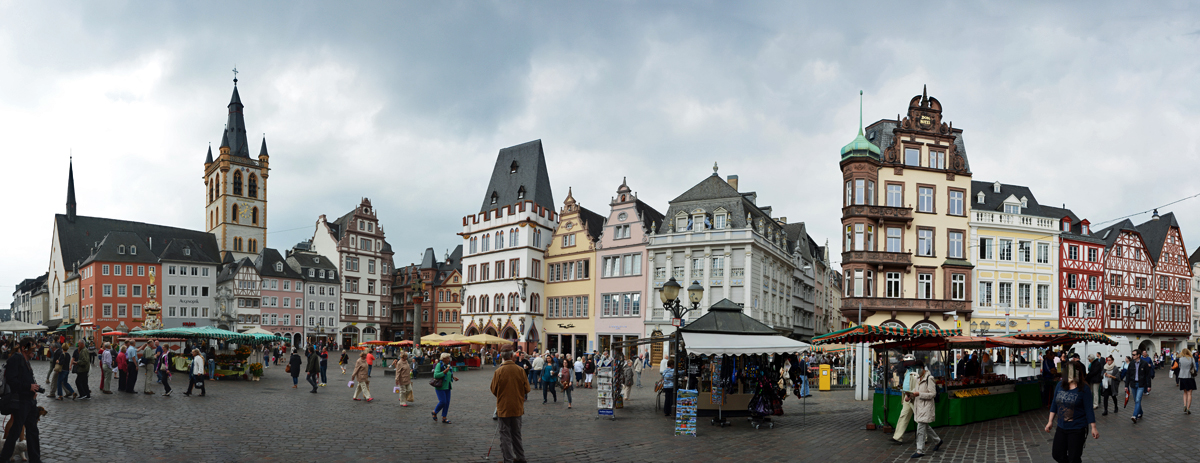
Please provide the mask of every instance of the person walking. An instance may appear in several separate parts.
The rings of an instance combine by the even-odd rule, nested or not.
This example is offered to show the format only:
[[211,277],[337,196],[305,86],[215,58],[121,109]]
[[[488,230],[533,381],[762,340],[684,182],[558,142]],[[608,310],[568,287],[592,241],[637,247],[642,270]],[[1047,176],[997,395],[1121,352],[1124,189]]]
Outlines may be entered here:
[[367,376],[369,377],[371,374],[375,360],[375,356],[369,348],[366,352],[366,359],[368,368],[367,369]]
[[128,364],[125,351],[122,344],[116,347],[117,353],[115,360],[117,368],[118,380],[118,392],[127,392],[128,378]]
[[534,366],[538,364],[537,360],[541,360],[543,368],[535,370],[540,374],[540,382],[543,393],[543,404],[547,404],[547,393],[553,397],[555,404],[557,401],[556,384],[558,375],[548,355],[543,360],[541,357],[535,358]]
[[626,360],[621,361],[623,387],[622,394],[623,400],[628,401],[631,397],[630,393],[634,382],[634,364],[637,364],[641,362]]
[[589,356],[585,362],[584,366],[585,380],[585,388],[592,388],[592,382],[593,376],[596,370],[596,365],[595,360],[593,356]]
[[1086,379],[1091,388],[1093,400],[1093,409],[1098,409],[1100,400],[1104,366],[1104,362],[1098,354],[1089,354],[1088,357],[1089,364]]
[[582,383],[585,377],[583,372],[584,370],[584,366],[583,357],[581,356],[575,359],[573,366],[574,371],[575,375],[575,381],[582,386]]
[[402,407],[408,407],[409,396],[413,394],[412,385],[412,369],[408,353],[401,351],[398,358],[394,361],[392,366],[395,371],[395,379],[396,391],[399,395],[399,401]]
[[163,349],[155,359],[154,370],[159,380],[164,389],[163,397],[170,397],[172,390],[170,380],[171,375],[170,370],[170,358],[171,356],[170,349]]
[[1108,356],[1104,368],[1102,381],[1103,385],[1102,391],[1104,411],[1102,416],[1108,416],[1108,403],[1110,398],[1112,399],[1114,414],[1119,410],[1119,403],[1117,399],[1117,394],[1120,389],[1119,382],[1121,373],[1112,356]]
[[1184,414],[1190,414],[1190,405],[1192,397],[1192,393],[1196,388],[1195,376],[1196,370],[1196,364],[1189,349],[1186,348],[1181,351],[1179,356],[1175,363],[1178,372],[1177,375],[1180,390],[1182,391],[1184,404]]
[[1095,421],[1094,411],[1090,406],[1092,402],[1090,389],[1085,378],[1084,367],[1079,361],[1072,361],[1061,364],[1064,368],[1062,379],[1056,387],[1045,431],[1049,433],[1052,427],[1057,426],[1053,440],[1052,455],[1055,461],[1061,463],[1069,462],[1076,463],[1082,461],[1082,453],[1086,439],[1086,432],[1089,427],[1093,438],[1097,440],[1099,436]]
[[1149,386],[1152,369],[1149,363],[1141,358],[1140,352],[1134,350],[1131,361],[1128,366],[1125,378],[1127,391],[1133,396],[1135,405],[1131,420],[1135,424],[1142,418],[1144,411],[1142,405],[1142,399],[1146,392]]
[[138,352],[133,341],[129,340],[126,344],[126,354],[127,372],[126,393],[136,393],[136,385],[138,377],[138,370],[139,366]]
[[343,375],[346,374],[346,368],[348,361],[348,354],[346,351],[342,351],[339,361],[339,364]]
[[902,404],[902,408],[895,426],[895,431],[891,439],[891,442],[898,445],[903,444],[902,438],[915,412],[914,393],[918,376],[916,368],[915,358],[912,354],[908,354],[903,357],[900,367],[904,369],[903,379],[901,384]]
[[293,381],[293,388],[298,388],[298,378],[300,374],[302,360],[296,349],[293,348],[288,362],[286,368],[292,377]]
[[568,409],[572,408],[572,394],[574,387],[570,356],[568,354],[564,359],[563,366],[559,370],[559,381],[567,400]]
[[206,372],[205,373],[206,361],[198,348],[193,348],[191,353],[192,357],[192,361],[189,370],[189,383],[188,388],[184,395],[190,397],[194,388],[198,388],[200,392],[199,396],[203,398],[206,394],[206,390],[204,381]]
[[913,409],[914,419],[917,423],[916,452],[911,458],[918,458],[924,456],[924,450],[930,438],[937,440],[932,449],[934,452],[938,451],[943,441],[932,429],[931,424],[936,418],[936,410],[935,401],[937,392],[934,378],[925,367],[923,361],[917,359],[913,368],[919,371],[912,395],[914,403]]
[[368,353],[364,351],[360,353],[360,357],[356,362],[352,374],[352,381],[354,384],[354,391],[353,400],[360,401],[358,397],[361,391],[367,402],[373,401],[369,388],[369,378],[368,373],[369,367],[367,361]]
[[442,423],[447,424],[452,424],[447,416],[451,398],[452,382],[459,380],[454,375],[453,366],[450,364],[451,360],[451,354],[443,352],[440,356],[438,363],[434,365],[433,372],[434,379],[441,379],[441,385],[435,388],[438,399],[438,403],[432,414],[434,420],[437,420],[437,414],[440,409],[442,415]]
[[306,350],[307,361],[306,370],[306,380],[312,387],[311,393],[317,393],[320,382],[319,380],[320,368],[320,356],[314,347],[310,345]]
[[82,341],[80,341],[72,359],[72,369],[76,374],[76,389],[80,394],[80,399],[91,399],[90,395],[91,391],[88,383],[92,357],[90,352]]
[[[524,398],[531,388],[524,370],[512,361],[513,351],[505,348],[501,353],[502,363],[495,371],[489,388],[496,399],[496,412],[498,416],[502,458],[507,463],[526,461],[523,446],[521,432],[521,420],[524,413]],[[447,402],[450,397],[447,393]]]
[[31,367],[28,360],[35,352],[34,342],[32,338],[25,338],[21,342],[19,351],[11,353],[5,364],[5,382],[16,400],[15,410],[9,417],[11,424],[7,431],[3,447],[0,451],[0,461],[7,462],[13,457],[18,440],[24,435],[28,460],[33,463],[41,462],[40,443],[38,424],[40,416],[37,404],[37,394],[41,387],[37,384]]
[[642,372],[645,367],[645,359],[643,358],[643,354],[639,354],[638,358],[633,361],[633,369],[636,379],[636,388],[642,388],[641,379],[640,377]]
[[149,382],[153,376],[156,380],[157,376],[152,374],[157,354],[157,341],[152,340],[146,343],[141,351],[139,365],[142,369],[143,389],[143,394],[152,395],[155,393],[150,389]]
[[528,372],[529,381],[534,389],[541,387],[543,369],[546,367],[548,357],[544,358],[542,356],[538,356],[535,351],[532,359],[530,368]]
[[63,347],[59,345],[54,355],[55,369],[57,388],[58,400],[62,400],[66,395],[63,394],[63,389],[65,388],[73,400],[78,397],[78,393],[73,388],[68,381],[72,363],[70,355],[67,354]]
[[105,342],[102,347],[101,352],[101,392],[105,394],[112,394],[112,388],[111,384],[115,367],[113,363],[114,360],[110,343]]
[[323,347],[320,350],[320,360],[319,364],[320,374],[320,379],[319,386],[325,387],[327,383],[327,365],[329,356],[327,348]]
[[263,362],[263,366],[264,370],[270,366],[271,348],[266,346],[262,347]]
[[56,345],[49,346],[49,354],[46,356],[49,361],[49,367],[45,382],[49,385],[50,397],[58,400],[59,396],[58,377],[62,370],[58,362],[59,350]]

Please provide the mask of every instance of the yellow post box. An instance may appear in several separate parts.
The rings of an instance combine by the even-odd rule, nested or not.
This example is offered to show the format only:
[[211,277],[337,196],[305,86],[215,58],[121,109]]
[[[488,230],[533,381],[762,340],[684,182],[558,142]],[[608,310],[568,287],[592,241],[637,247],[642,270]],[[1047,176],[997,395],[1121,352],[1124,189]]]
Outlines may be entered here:
[[829,391],[831,384],[831,366],[827,364],[823,364],[819,366],[819,391]]

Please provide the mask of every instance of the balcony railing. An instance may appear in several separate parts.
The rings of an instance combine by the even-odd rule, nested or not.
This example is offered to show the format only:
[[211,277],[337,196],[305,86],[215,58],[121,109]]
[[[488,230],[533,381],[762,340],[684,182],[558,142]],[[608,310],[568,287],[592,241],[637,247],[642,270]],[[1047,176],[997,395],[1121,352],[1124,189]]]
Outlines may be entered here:
[[1012,225],[1043,229],[1048,230],[1057,230],[1057,221],[1053,219],[997,212],[983,211],[973,211],[973,222],[979,223],[992,224]]
[[874,251],[851,251],[847,252],[843,252],[842,263],[864,263],[872,265],[893,266],[901,266],[906,267],[912,265],[912,253],[906,253],[886,252]]
[[912,208],[874,205],[851,205],[843,208],[843,219],[863,217],[877,220],[892,221],[900,221],[907,222],[913,220],[913,213]]

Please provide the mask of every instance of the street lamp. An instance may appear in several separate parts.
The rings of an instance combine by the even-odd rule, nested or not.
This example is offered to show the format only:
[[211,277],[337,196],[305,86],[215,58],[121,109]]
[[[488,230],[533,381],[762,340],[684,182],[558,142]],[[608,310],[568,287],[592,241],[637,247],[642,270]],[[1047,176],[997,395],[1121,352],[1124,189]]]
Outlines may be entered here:
[[684,325],[683,318],[686,313],[698,309],[699,304],[703,297],[704,289],[696,280],[688,288],[688,298],[691,303],[690,309],[683,305],[678,299],[679,292],[682,287],[673,276],[669,281],[665,282],[660,290],[660,299],[665,309],[671,312],[673,319],[673,323],[676,327],[675,332],[675,369],[676,391],[679,387],[680,375],[682,363],[681,329]]

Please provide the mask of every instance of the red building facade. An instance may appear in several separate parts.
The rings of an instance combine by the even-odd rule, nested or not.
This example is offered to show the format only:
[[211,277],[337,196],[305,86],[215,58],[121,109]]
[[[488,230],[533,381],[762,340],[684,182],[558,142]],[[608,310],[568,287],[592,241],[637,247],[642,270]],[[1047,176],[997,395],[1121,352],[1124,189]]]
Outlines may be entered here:
[[81,322],[82,327],[95,333],[94,341],[98,345],[102,342],[100,334],[118,328],[128,330],[143,323],[147,307],[161,307],[161,297],[156,288],[161,268],[157,258],[143,239],[131,232],[110,232],[97,244],[88,257],[79,267]]
[[1106,255],[1105,242],[1090,233],[1090,224],[1086,219],[1078,220],[1067,210],[1061,221],[1059,272],[1060,294],[1059,301],[1060,327],[1064,329],[1096,332],[1101,331],[1104,324],[1104,301],[1105,259]]

